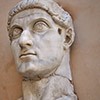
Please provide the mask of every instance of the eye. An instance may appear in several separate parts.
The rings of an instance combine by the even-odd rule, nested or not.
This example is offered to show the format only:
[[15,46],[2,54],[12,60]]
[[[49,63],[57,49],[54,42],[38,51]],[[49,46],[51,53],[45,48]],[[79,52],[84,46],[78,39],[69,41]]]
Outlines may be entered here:
[[36,32],[43,32],[49,29],[49,28],[48,24],[43,21],[40,21],[36,22],[33,26],[33,31]]
[[21,33],[22,33],[23,29],[19,27],[16,27],[12,28],[12,39],[16,39],[16,38],[20,37]]

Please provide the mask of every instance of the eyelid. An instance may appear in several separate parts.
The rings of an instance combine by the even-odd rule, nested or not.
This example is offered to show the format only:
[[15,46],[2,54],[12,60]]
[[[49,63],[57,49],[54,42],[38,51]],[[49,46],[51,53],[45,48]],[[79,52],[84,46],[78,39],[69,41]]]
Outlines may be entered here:
[[40,20],[36,21],[33,25],[33,26],[37,24],[37,23],[41,23],[41,22],[45,23],[49,28],[50,26],[43,20]]
[[36,20],[32,22],[33,27],[36,23],[40,22],[44,22],[50,29],[51,26],[49,22],[48,21],[48,20],[41,18],[37,19],[34,19]]
[[12,30],[16,28],[18,28],[24,30],[18,25],[14,25],[9,29]]

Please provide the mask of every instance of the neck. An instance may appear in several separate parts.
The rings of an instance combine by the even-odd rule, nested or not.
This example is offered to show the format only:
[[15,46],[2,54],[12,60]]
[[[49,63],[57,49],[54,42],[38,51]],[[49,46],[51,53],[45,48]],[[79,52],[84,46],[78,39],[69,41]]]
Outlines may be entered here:
[[69,62],[70,64],[70,50],[68,49],[65,53],[65,54],[60,65],[56,71],[55,74],[57,74],[57,75],[65,77],[69,79],[70,80],[72,80],[71,73],[70,66]]
[[48,83],[48,79],[47,78],[43,78],[45,79],[42,79],[38,81],[29,80],[27,81],[23,81],[22,84],[23,96],[23,100],[41,100],[41,98],[42,96],[47,83]]

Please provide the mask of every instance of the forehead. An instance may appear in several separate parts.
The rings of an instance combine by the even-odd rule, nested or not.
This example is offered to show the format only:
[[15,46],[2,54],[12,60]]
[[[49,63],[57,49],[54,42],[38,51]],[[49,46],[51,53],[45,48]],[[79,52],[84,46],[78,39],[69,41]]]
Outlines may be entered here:
[[40,18],[50,22],[53,22],[53,20],[49,14],[45,11],[41,9],[35,8],[33,9],[31,9],[25,10],[19,13],[14,16],[11,22],[11,26],[13,26],[15,24],[22,24],[20,23],[26,24],[27,22],[27,24],[31,22],[32,21],[40,19]]

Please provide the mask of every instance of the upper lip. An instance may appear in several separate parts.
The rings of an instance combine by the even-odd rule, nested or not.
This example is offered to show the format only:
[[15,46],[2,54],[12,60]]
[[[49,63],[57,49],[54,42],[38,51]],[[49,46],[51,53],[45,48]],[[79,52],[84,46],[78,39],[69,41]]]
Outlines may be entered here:
[[23,56],[32,55],[36,55],[36,53],[22,53],[19,57],[19,58]]

